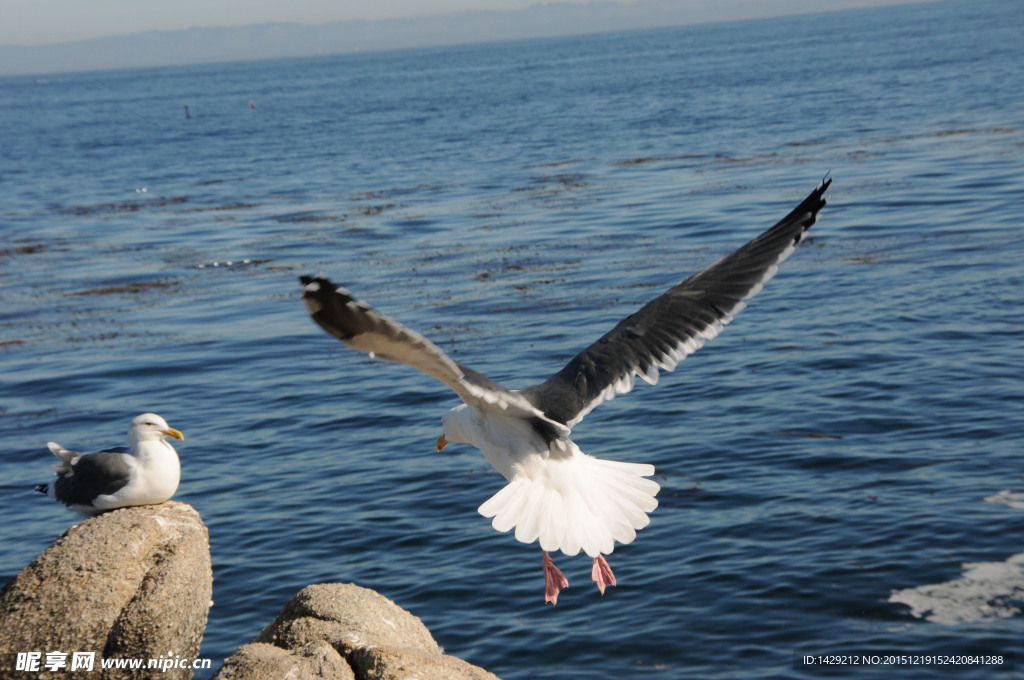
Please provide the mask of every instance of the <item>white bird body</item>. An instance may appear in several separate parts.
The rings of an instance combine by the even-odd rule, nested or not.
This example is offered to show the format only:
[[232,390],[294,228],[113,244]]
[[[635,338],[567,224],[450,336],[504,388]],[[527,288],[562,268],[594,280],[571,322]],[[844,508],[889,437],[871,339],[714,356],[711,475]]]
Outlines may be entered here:
[[91,454],[83,454],[68,449],[55,442],[48,442],[48,449],[63,462],[53,465],[57,477],[49,483],[37,486],[37,490],[63,503],[77,513],[89,516],[120,507],[160,503],[170,499],[176,491],[180,482],[180,463],[176,450],[164,438],[169,436],[179,440],[184,438],[179,431],[168,426],[164,419],[154,414],[143,414],[134,418],[129,429],[129,449],[110,449]]
[[644,478],[654,474],[654,466],[599,459],[584,453],[569,438],[558,438],[549,442],[532,428],[529,421],[497,412],[482,413],[463,404],[449,411],[442,419],[444,439],[472,445],[481,451],[487,460],[510,483],[479,507],[480,514],[493,519],[492,526],[502,533],[514,528],[517,540],[528,544],[538,539],[544,551],[558,550],[571,557],[582,551],[593,558],[613,551],[615,540],[625,545],[633,541],[637,531],[649,523],[648,514],[657,507],[656,495],[660,488],[656,482]]
[[544,438],[535,431],[526,420],[500,412],[479,411],[461,403],[442,417],[442,429],[447,440],[471,445],[479,449],[491,465],[508,481],[523,473],[523,468],[531,459],[547,455],[549,447]]

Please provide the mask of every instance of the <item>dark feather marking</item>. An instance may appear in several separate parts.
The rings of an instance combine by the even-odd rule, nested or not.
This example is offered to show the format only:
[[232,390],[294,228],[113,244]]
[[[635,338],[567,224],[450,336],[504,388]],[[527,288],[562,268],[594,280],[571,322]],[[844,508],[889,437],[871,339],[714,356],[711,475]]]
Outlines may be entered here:
[[647,372],[665,352],[663,333],[667,334],[673,347],[678,347],[730,316],[740,303],[753,292],[769,270],[790,245],[799,243],[826,202],[822,196],[832,181],[829,177],[798,206],[772,227],[745,245],[676,285],[618,323],[613,329],[568,362],[565,367],[545,382],[526,389],[523,393],[551,419],[563,423],[569,423],[591,407],[610,386],[637,371]]
[[55,498],[66,505],[89,505],[96,496],[113,494],[127,485],[130,479],[131,468],[122,455],[128,450],[119,448],[99,452],[81,457],[71,468],[71,472],[59,471],[54,483]]

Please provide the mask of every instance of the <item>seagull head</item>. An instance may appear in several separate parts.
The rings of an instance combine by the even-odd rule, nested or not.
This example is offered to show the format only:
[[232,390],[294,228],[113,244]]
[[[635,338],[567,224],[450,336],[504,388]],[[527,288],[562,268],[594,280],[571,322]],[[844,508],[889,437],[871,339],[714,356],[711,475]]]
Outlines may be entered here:
[[437,442],[437,451],[439,452],[451,442],[465,443],[472,444],[474,437],[472,436],[474,411],[464,403],[450,410],[442,418],[442,433]]
[[183,440],[184,436],[180,431],[169,426],[163,418],[153,413],[145,413],[134,418],[128,431],[130,442],[134,443],[152,440],[159,440],[167,437],[171,437],[177,440]]

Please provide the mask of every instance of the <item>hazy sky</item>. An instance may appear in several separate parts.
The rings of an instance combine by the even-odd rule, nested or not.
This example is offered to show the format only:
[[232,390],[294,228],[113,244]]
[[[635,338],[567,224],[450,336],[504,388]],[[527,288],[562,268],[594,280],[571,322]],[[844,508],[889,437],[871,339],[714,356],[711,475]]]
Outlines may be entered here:
[[[380,19],[421,16],[477,9],[521,9],[537,4],[546,4],[544,0],[199,0],[0,0],[0,44],[38,45],[130,33],[154,29],[167,30],[213,26],[237,26],[269,22],[291,22],[317,24],[341,20]],[[577,3],[586,0],[563,0]]]
[[[171,30],[220,26],[234,27],[273,22],[292,22],[304,24],[319,24],[344,20],[368,20],[406,18],[482,9],[516,10],[557,1],[587,4],[587,0],[50,0],[0,0],[0,45],[42,45],[134,33],[150,30]],[[715,20],[730,16],[729,5],[738,8],[737,16],[768,16],[796,12],[821,11],[851,6],[887,4],[917,0],[662,0],[663,5],[689,6],[697,22],[710,12]],[[616,0],[630,5],[633,0]]]

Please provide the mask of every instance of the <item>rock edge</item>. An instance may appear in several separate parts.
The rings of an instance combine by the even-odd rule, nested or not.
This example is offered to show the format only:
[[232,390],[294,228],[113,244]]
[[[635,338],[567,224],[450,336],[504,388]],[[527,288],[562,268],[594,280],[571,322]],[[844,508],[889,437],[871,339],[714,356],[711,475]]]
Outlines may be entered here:
[[306,678],[336,678],[342,680],[395,680],[416,678],[420,680],[499,680],[496,676],[459,658],[444,654],[422,621],[387,598],[372,590],[352,584],[333,583],[308,585],[289,601],[275,620],[252,642],[239,648],[214,675],[214,680],[268,680],[285,677]]
[[[153,669],[100,669],[100,659],[154,659],[171,653],[197,659],[211,601],[212,577],[208,532],[197,511],[185,503],[167,502],[159,504],[115,509],[71,527],[0,590],[0,670],[16,669],[17,653],[41,652],[45,662],[47,652],[66,652],[66,666],[55,671],[68,678],[147,678]],[[94,670],[72,670],[72,653],[76,652],[95,653]],[[188,680],[192,669],[171,668],[160,675],[171,680]]]

